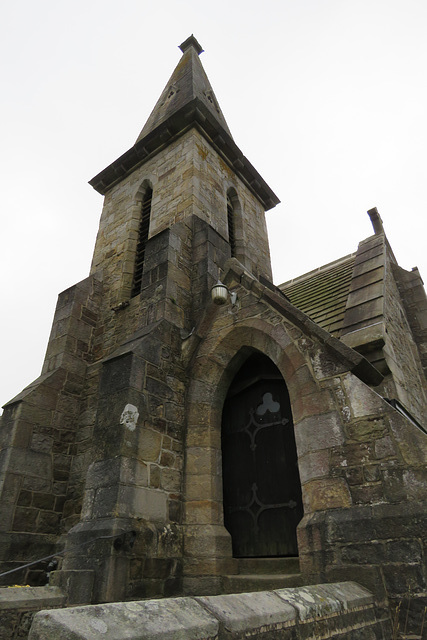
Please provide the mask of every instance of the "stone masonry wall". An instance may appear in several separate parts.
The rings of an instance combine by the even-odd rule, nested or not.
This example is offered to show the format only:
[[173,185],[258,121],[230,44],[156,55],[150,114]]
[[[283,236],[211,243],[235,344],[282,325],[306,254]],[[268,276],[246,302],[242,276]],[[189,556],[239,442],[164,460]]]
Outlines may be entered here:
[[[0,432],[1,443],[2,473],[0,486],[3,516],[0,526],[0,559],[4,569],[10,569],[24,562],[48,555],[53,552],[55,541],[60,531],[60,522],[65,501],[71,462],[75,453],[75,438],[81,393],[84,383],[87,363],[91,360],[91,342],[96,322],[96,307],[101,284],[92,277],[60,294],[56,311],[42,376],[6,405]],[[39,567],[7,579],[37,584]]]
[[427,428],[426,416],[427,406],[427,384],[422,366],[418,349],[414,340],[393,270],[393,262],[388,254],[385,272],[385,292],[384,319],[387,329],[384,350],[387,363],[392,374],[398,400],[406,407],[423,426]]
[[[106,354],[119,354],[127,350],[147,332],[147,323],[156,321],[164,315],[165,307],[161,301],[156,301],[156,292],[162,287],[168,290],[170,262],[179,265],[179,270],[184,278],[188,272],[192,279],[193,306],[189,301],[189,285],[175,280],[174,307],[187,310],[188,317],[187,326],[193,327],[209,302],[210,288],[217,277],[215,262],[219,260],[224,263],[229,253],[229,245],[203,221],[195,217],[166,231],[148,241],[141,299],[131,300],[130,305],[118,311],[110,310],[105,312],[105,321],[95,331],[93,352],[97,359]],[[160,485],[159,472],[155,470],[153,463],[165,465],[175,451],[180,451],[183,426],[183,405],[169,398],[174,387],[181,384],[176,378],[175,366],[181,357],[181,344],[185,343],[180,336],[176,343],[168,339],[160,346],[152,347],[143,354],[147,361],[150,390],[145,393],[150,419],[143,422],[147,432],[148,444],[141,449],[141,457],[150,464],[151,482]],[[67,531],[79,522],[86,475],[89,465],[97,454],[93,452],[95,423],[98,407],[100,378],[103,364],[99,361],[88,367],[80,408],[79,423],[75,444],[75,452],[70,471],[70,476],[61,529]],[[187,257],[180,239],[189,229],[187,222],[191,224],[193,243],[192,257]],[[193,258],[194,264],[192,271],[188,266]],[[135,340],[127,341],[130,332]],[[120,350],[122,344],[129,345]],[[171,468],[176,468],[174,461]],[[184,336],[191,332],[186,330]]]
[[[99,324],[94,344],[94,352],[98,361],[108,357],[124,344],[131,339],[135,332],[163,319],[181,328],[188,327],[190,323],[191,297],[191,261],[193,225],[192,220],[188,219],[170,229],[166,229],[149,240],[146,246],[141,294],[129,300],[120,308],[110,308],[108,296],[104,298],[102,320]],[[120,259],[118,256],[115,262],[120,269]]]
[[414,339],[418,347],[421,361],[426,379],[427,379],[427,298],[422,279],[417,268],[413,268],[410,272],[401,268],[396,265],[392,265],[393,272],[395,276],[400,294],[405,305],[408,321],[410,325]]
[[[16,431],[15,441],[20,444],[12,450],[14,471],[3,482],[5,499],[15,524],[4,522],[4,527],[51,535],[49,551],[58,535],[78,525],[81,517],[85,479],[90,463],[100,458],[96,427],[102,421],[98,395],[106,360],[133,350],[126,343],[136,344],[146,330],[162,321],[189,334],[204,310],[211,287],[229,255],[226,197],[227,188],[234,187],[239,201],[239,230],[246,229],[238,241],[248,247],[248,265],[271,278],[264,213],[260,204],[195,129],[180,137],[164,152],[151,159],[107,194],[99,231],[90,278],[60,294],[41,379],[2,422],[8,426],[2,435]],[[164,522],[177,522],[181,497],[179,480],[166,480],[167,473],[174,479],[182,463],[183,377],[178,365],[182,335],[172,341],[146,348],[141,369],[146,407],[144,422],[149,440],[158,443],[149,451],[142,445],[137,456],[147,467],[147,486],[151,490],[174,492],[174,514]],[[141,187],[147,179],[154,189],[150,234],[146,249],[141,295],[129,300],[140,212]],[[21,482],[20,464],[31,477],[31,489]],[[13,542],[7,534],[3,555],[10,557]],[[23,453],[30,423],[32,418],[30,451]],[[42,555],[39,540],[33,555]],[[18,411],[23,419],[16,430]],[[120,424],[120,416],[107,418]],[[82,519],[89,518],[86,504]],[[40,462],[34,463],[35,452]]]
[[349,346],[356,349],[366,357],[384,375],[390,374],[385,360],[383,350],[385,330],[384,321],[384,299],[385,293],[384,274],[386,257],[385,236],[381,234],[370,237],[359,243],[354,265],[343,321],[341,340]]
[[[97,409],[80,521],[70,533],[70,548],[62,567],[65,572],[84,569],[98,572],[94,596],[96,601],[172,593],[179,590],[180,570],[182,556],[180,526],[181,517],[185,375],[179,364],[179,355],[176,351],[182,341],[177,329],[165,321],[141,330],[134,340],[123,347],[123,352],[104,362],[97,397]],[[114,536],[133,532],[132,545],[116,546]],[[120,566],[120,576],[112,587],[108,579],[110,563]],[[134,421],[128,423],[123,417],[130,406]],[[98,536],[111,536],[108,542],[97,542]],[[92,540],[94,545],[81,547],[75,546]]]
[[[46,356],[45,371],[54,371],[57,366],[67,366],[79,387],[73,406],[73,439],[67,460],[67,490],[61,501],[64,510],[60,529],[61,511],[57,516],[55,534],[67,531],[82,521],[107,517],[107,511],[116,517],[121,510],[95,506],[101,501],[102,487],[97,491],[88,479],[86,489],[86,503],[82,510],[82,501],[89,464],[100,457],[100,443],[95,427],[103,421],[99,398],[102,368],[98,365],[107,359],[120,357],[134,348],[148,327],[152,329],[161,321],[189,332],[204,309],[210,289],[229,254],[228,242],[211,227],[226,225],[225,187],[222,195],[224,207],[223,216],[219,215],[216,200],[208,200],[208,192],[199,193],[197,180],[189,183],[189,189],[196,193],[190,209],[185,208],[185,215],[177,212],[171,229],[162,223],[161,207],[156,214],[156,196],[153,200],[151,237],[147,244],[141,295],[124,305],[111,307],[117,287],[123,287],[123,274],[129,274],[125,252],[133,238],[132,230],[123,219],[129,211],[136,213],[124,184],[114,189],[114,197],[107,196],[94,262],[102,254],[103,292],[108,291],[92,309],[77,299],[70,305],[65,291],[58,307]],[[155,346],[145,346],[139,380],[146,380],[144,390],[146,437],[160,444],[159,452],[146,451],[146,444],[140,445],[135,457],[147,466],[148,478],[140,477],[133,490],[141,494],[140,488],[147,486],[147,491],[167,492],[167,509],[164,523],[175,523],[180,517],[181,488],[179,475],[182,464],[182,422],[184,378],[177,368],[182,336]],[[224,185],[234,184],[239,192],[242,215],[249,216],[246,225],[249,235],[262,236],[259,242],[267,242],[264,216],[259,204],[236,179]],[[203,139],[194,132],[183,137],[191,161],[188,169],[191,175],[213,170],[202,151]],[[179,186],[181,197],[183,190],[181,177],[175,186],[166,184],[172,179],[162,173],[158,178],[159,185],[164,178],[165,191],[159,190],[163,207],[166,200],[172,206]],[[112,417],[119,407],[113,406],[105,419],[114,433],[113,420],[120,424],[120,416]],[[166,158],[169,164],[184,151],[182,145]],[[191,213],[195,210],[199,211],[213,223],[208,224]],[[212,153],[218,170],[225,171],[222,161]],[[130,402],[131,391],[120,409],[120,414]],[[120,245],[120,235],[131,235]],[[95,502],[88,511],[90,494]],[[112,495],[114,482],[110,480],[109,491]],[[165,168],[160,158],[152,160]],[[135,175],[129,177],[128,182],[137,181]],[[175,399],[176,392],[183,397]]]
[[334,638],[342,640],[387,640],[393,636],[389,617],[376,610],[373,595],[355,583],[347,583],[313,586],[297,589],[282,589],[274,591],[219,596],[171,599],[102,605],[57,611],[43,611],[36,615],[28,640],[56,640],[60,637],[65,637],[69,640],[94,640],[101,636],[107,640],[136,640],[164,638],[171,640],[181,640],[189,638],[193,640],[241,640],[254,637],[267,640],[305,640],[309,638]]
[[379,389],[385,397],[397,399],[424,425],[427,404],[426,395],[426,382],[421,359],[424,353],[423,335],[427,305],[424,291],[416,273],[413,275],[398,267],[384,234],[380,233],[369,238],[360,243],[356,257],[343,325],[342,341],[366,356],[385,376],[384,380]]
[[[161,172],[153,201],[151,238],[147,241],[141,296],[131,299],[128,305],[115,309],[111,308],[112,298],[107,296],[103,299],[101,317],[95,330],[93,353],[96,363],[89,368],[83,392],[76,445],[76,455],[73,459],[62,527],[65,532],[77,524],[80,518],[86,473],[93,458],[93,441],[101,371],[100,360],[121,352],[121,345],[125,344],[146,327],[163,319],[190,332],[205,307],[211,287],[218,277],[218,266],[225,263],[230,251],[228,242],[203,220],[189,213],[188,206],[183,221],[162,229],[162,210],[156,215],[156,200],[167,201],[171,207],[183,189],[182,180],[174,170],[168,175],[169,168],[183,152],[185,141],[188,156],[194,141],[194,135],[186,141],[182,140],[171,151],[165,160],[153,159],[157,173]],[[130,176],[127,184],[113,189],[111,195],[107,195],[94,261],[102,254],[104,289],[113,286],[128,263],[124,257],[124,248],[116,240],[127,233],[131,241],[136,237],[132,230],[132,219],[126,221],[126,211],[139,218],[140,209],[131,198],[138,184],[138,176]],[[158,356],[150,365],[149,373],[160,391],[154,405],[155,396],[149,394],[150,430],[156,442],[162,442],[165,425],[173,420],[175,431],[182,416],[183,406],[163,401],[170,393],[169,385],[174,378],[174,364],[181,355],[175,351],[181,340],[176,345],[164,344],[161,351],[166,374],[160,370]],[[166,464],[182,446],[177,439],[170,446],[165,438],[159,455],[149,452],[148,462]],[[254,234],[266,234],[263,212],[257,211],[253,221],[247,226],[255,229]],[[149,484],[160,488],[160,480],[152,463]],[[157,177],[144,164],[139,179],[147,174],[154,184]],[[217,211],[214,225],[226,223],[225,190],[223,223]],[[212,210],[218,206],[216,202],[203,204],[205,217],[210,205]],[[245,197],[252,214],[254,197],[250,194]],[[202,164],[209,165],[201,155],[199,150],[196,154]],[[175,464],[172,460],[170,473],[174,473]],[[143,446],[140,456],[144,456],[146,452]],[[100,247],[108,249],[104,254]]]
[[153,186],[152,212],[150,226],[150,238],[194,214],[203,220],[228,241],[226,194],[229,187],[235,187],[241,206],[243,221],[241,226],[244,230],[241,243],[246,249],[240,258],[247,268],[255,273],[261,273],[271,280],[271,271],[265,218],[262,206],[196,130],[192,129],[173,142],[164,153],[160,153],[145,163],[106,194],[92,265],[91,274],[102,268],[111,307],[129,298],[133,272],[140,214],[140,206],[138,202],[138,192],[145,179]]
[[[321,330],[281,296],[265,288],[233,264],[225,281],[238,296],[238,306],[234,310],[226,307],[216,310],[192,363],[192,380],[189,387],[186,477],[184,588],[193,593],[209,587],[209,581],[197,573],[197,565],[212,575],[211,585],[230,557],[229,545],[223,525],[221,483],[216,483],[221,453],[221,409],[230,381],[251,349],[256,349],[268,355],[283,374],[291,399],[305,514],[298,530],[300,566],[305,579],[349,579],[353,576],[373,589],[385,606],[388,598],[402,597],[410,592],[422,600],[427,578],[425,539],[422,533],[426,526],[426,483],[427,442],[424,434],[409,422],[368,386],[370,370],[361,375],[362,358]],[[373,545],[371,550],[355,543],[359,537]]]
[[22,587],[16,588],[0,589],[0,640],[26,640],[35,614],[42,609],[52,609],[63,607],[65,603],[65,596],[59,589],[51,587]]

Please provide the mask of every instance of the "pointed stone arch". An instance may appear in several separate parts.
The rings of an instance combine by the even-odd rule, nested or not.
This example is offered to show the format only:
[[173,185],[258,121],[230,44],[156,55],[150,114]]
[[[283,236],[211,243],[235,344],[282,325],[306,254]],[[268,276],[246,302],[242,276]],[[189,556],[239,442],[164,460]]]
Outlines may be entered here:
[[[246,359],[255,351],[265,354],[278,369],[286,382],[294,414],[295,426],[304,416],[303,404],[299,399],[302,386],[305,394],[315,394],[321,393],[305,356],[297,349],[284,324],[274,325],[258,318],[253,318],[218,332],[214,324],[204,339],[194,360],[187,398],[187,433],[184,490],[184,589],[188,592],[204,588],[201,572],[206,575],[206,587],[212,592],[220,587],[220,575],[233,572],[232,547],[231,536],[224,526],[222,498],[223,494],[221,464],[221,432],[222,410],[231,382]],[[297,448],[298,450],[298,435],[296,430]]]

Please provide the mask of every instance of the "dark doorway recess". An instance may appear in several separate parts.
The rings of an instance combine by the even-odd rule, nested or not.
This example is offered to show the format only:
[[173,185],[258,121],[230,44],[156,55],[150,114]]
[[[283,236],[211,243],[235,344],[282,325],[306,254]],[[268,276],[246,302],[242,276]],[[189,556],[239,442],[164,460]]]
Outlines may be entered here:
[[283,378],[274,363],[263,354],[254,353],[246,361],[236,375],[230,387],[224,405],[222,421],[222,440],[224,523],[232,537],[233,557],[257,557],[298,556],[296,528],[303,515],[302,500],[291,408],[288,391]]

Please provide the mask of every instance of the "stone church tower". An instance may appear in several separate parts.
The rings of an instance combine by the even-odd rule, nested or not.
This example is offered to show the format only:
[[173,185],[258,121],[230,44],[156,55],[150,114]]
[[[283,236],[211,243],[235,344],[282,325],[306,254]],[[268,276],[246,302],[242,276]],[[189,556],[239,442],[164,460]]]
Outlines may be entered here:
[[[256,558],[281,558],[282,585],[353,578],[375,591],[379,602],[425,591],[427,576],[422,547],[426,529],[426,437],[418,424],[391,406],[377,391],[384,387],[384,371],[369,359],[311,319],[273,285],[264,212],[279,203],[276,196],[235,144],[200,60],[201,47],[192,35],[181,45],[182,57],[133,147],[90,182],[105,197],[90,277],[60,294],[41,377],[5,406],[0,435],[0,561],[4,571],[65,548],[63,560],[51,581],[67,590],[70,602],[101,602],[162,595],[215,593],[263,586],[247,576],[255,572]],[[425,389],[425,379],[415,345],[413,378]],[[22,568],[21,581],[36,580],[37,569]],[[425,391],[418,393],[417,417],[425,411]],[[264,573],[269,573],[274,562],[264,561]],[[212,302],[212,288],[220,280],[216,297]]]

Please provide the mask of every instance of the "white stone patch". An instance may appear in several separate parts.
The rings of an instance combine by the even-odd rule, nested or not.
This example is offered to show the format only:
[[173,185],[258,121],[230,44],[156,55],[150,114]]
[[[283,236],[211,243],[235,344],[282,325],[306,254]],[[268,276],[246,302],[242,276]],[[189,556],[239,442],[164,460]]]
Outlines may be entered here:
[[344,380],[344,384],[347,395],[350,401],[350,405],[354,416],[357,418],[384,412],[385,402],[376,392],[371,389],[364,383],[352,374],[347,374]]
[[334,434],[338,439],[341,438],[341,429],[339,424],[335,421],[331,421],[332,423],[332,431]]
[[94,619],[90,620],[90,626],[98,632],[102,634],[103,634],[107,633],[108,629],[108,628],[107,624],[103,621],[98,619]]
[[322,364],[320,356],[320,351],[316,351],[314,355],[311,358],[311,360],[316,378],[320,378],[324,377],[323,375]]
[[425,487],[424,483],[419,481],[415,475],[412,470],[408,470],[403,473],[403,477],[405,488],[407,489],[408,495],[416,499],[420,499],[423,495],[424,490],[425,492]]
[[309,593],[305,592],[301,589],[301,593],[300,594],[302,599],[307,601],[311,603],[315,603],[316,601]]
[[124,409],[121,415],[120,423],[126,426],[130,431],[134,431],[136,429],[136,425],[139,415],[137,407],[131,404],[127,404]]
[[345,406],[343,406],[342,409],[342,413],[343,417],[346,422],[350,421],[351,417],[351,412],[349,407]]

